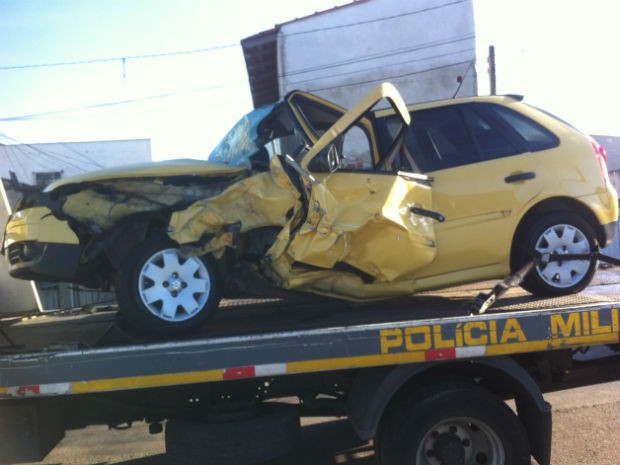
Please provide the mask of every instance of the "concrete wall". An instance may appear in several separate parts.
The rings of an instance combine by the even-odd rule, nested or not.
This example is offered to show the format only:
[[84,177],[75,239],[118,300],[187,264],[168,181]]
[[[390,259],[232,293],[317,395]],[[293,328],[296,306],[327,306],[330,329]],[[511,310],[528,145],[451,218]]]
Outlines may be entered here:
[[460,75],[464,80],[457,95],[462,96],[476,95],[474,15],[472,1],[453,2],[442,0],[403,1],[399,0],[367,0],[279,25],[278,42],[278,71],[281,96],[294,89],[307,90],[349,108],[374,86],[383,81],[390,81],[396,85],[407,103],[447,98],[452,98],[459,86],[457,80]]
[[[609,171],[609,175],[611,182],[620,196],[620,137],[616,136],[596,135],[591,136],[605,148],[608,156],[607,167]],[[603,252],[609,255],[620,258],[620,225],[619,223],[614,242],[607,248]]]

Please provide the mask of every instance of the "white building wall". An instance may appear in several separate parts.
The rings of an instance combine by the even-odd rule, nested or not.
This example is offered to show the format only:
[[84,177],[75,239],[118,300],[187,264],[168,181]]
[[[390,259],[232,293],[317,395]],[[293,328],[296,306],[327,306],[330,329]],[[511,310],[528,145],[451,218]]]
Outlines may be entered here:
[[365,0],[354,4],[297,20],[281,25],[278,40],[278,56],[280,96],[296,89],[312,92],[345,107],[350,107],[379,82],[389,81],[395,84],[407,103],[412,103],[453,97],[459,87],[458,75],[465,79],[458,92],[459,96],[476,95],[474,14],[472,0],[455,1],[445,0]]
[[0,146],[0,173],[2,178],[9,179],[9,171],[15,172],[19,182],[32,185],[36,184],[36,173],[45,173],[60,172],[62,178],[100,169],[135,163],[151,161],[151,155],[150,140],[144,139],[137,140],[101,141],[8,145]]

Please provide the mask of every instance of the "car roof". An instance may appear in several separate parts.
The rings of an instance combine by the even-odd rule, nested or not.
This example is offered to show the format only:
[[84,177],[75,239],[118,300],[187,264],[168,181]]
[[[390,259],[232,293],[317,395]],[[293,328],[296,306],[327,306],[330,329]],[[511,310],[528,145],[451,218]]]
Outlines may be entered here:
[[[426,109],[459,104],[480,102],[489,103],[493,103],[505,105],[522,101],[524,96],[513,94],[507,94],[505,95],[477,96],[438,100],[411,104],[407,105],[407,109],[411,112],[418,110],[422,110]],[[391,108],[376,110],[375,116],[380,117],[388,116],[394,112]]]

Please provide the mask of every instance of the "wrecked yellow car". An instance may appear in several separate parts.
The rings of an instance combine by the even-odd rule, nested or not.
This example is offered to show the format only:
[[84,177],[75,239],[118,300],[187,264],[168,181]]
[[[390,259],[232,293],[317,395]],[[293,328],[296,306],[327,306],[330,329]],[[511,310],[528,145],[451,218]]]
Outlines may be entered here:
[[[99,288],[114,287],[121,313],[138,328],[163,334],[179,333],[200,325],[215,311],[222,295],[278,295],[282,291],[305,292],[352,300],[379,299],[505,275],[527,263],[537,253],[585,253],[609,242],[619,213],[615,194],[605,173],[603,148],[568,125],[509,96],[452,100],[406,107],[395,87],[383,83],[348,111],[304,92],[293,92],[275,104],[255,110],[239,120],[206,161],[180,160],[96,172],[54,182],[38,196],[24,198],[8,223],[3,246],[12,276],[23,279],[68,281]],[[577,292],[589,283],[596,265],[593,260],[574,260],[537,266],[524,281],[524,287],[537,294],[556,295]],[[389,101],[388,109],[374,110],[377,103]]]

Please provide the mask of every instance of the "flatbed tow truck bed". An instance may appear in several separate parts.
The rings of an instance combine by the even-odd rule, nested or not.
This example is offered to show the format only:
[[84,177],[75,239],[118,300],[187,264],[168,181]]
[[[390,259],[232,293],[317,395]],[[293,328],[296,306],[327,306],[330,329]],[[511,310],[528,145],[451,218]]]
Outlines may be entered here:
[[[95,423],[119,424],[142,419],[148,421],[156,433],[167,419],[166,441],[171,463],[200,463],[214,449],[227,449],[222,443],[242,427],[246,414],[232,415],[233,421],[214,421],[220,434],[208,429],[211,447],[185,443],[178,436],[200,436],[213,421],[201,422],[200,431],[186,423],[200,412],[201,418],[223,411],[247,412],[247,404],[284,396],[299,396],[303,415],[329,411],[348,415],[361,438],[375,438],[380,463],[399,463],[407,457],[392,425],[406,420],[394,412],[409,409],[417,413],[420,405],[404,400],[404,391],[424,399],[432,385],[449,397],[482,386],[501,399],[515,397],[529,446],[527,450],[541,463],[548,463],[550,443],[550,409],[546,407],[533,373],[548,381],[567,368],[566,355],[581,347],[607,345],[617,350],[620,339],[620,268],[599,272],[592,286],[576,296],[540,300],[518,289],[512,289],[483,315],[470,315],[466,305],[481,291],[488,290],[493,284],[480,283],[388,301],[356,303],[311,298],[307,303],[291,303],[275,299],[225,300],[212,320],[199,331],[178,339],[159,341],[131,334],[112,311],[81,311],[5,320],[0,351],[0,444],[14,441],[9,450],[0,445],[0,464],[42,459],[66,430]],[[460,437],[463,444],[468,444],[457,421],[455,429],[433,431],[433,436]],[[448,453],[447,438],[434,445],[427,454]],[[504,455],[487,444],[482,453],[491,458]],[[28,419],[26,425],[7,432],[16,417]],[[259,454],[245,463],[257,463],[272,456]],[[230,463],[247,459],[237,455]],[[518,459],[509,454],[506,464]],[[210,460],[221,463],[222,455]],[[226,430],[224,423],[238,429]],[[246,433],[244,442],[252,441]]]

